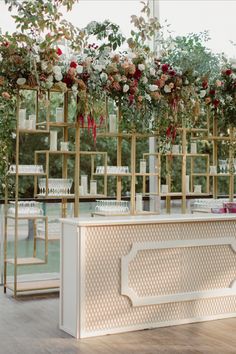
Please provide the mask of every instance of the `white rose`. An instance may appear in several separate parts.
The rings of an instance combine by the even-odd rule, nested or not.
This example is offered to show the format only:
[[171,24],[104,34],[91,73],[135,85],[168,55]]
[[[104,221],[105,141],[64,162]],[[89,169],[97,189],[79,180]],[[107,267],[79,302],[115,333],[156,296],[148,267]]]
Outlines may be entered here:
[[41,68],[44,72],[47,68],[48,66],[48,64],[46,61],[42,61],[41,64]]
[[156,85],[149,85],[149,90],[153,92],[158,90],[158,86]]
[[151,76],[155,76],[156,73],[154,68],[151,67],[150,70],[150,74]]
[[45,87],[46,89],[50,89],[53,85],[53,82],[49,80],[48,82],[48,79],[45,83]]
[[62,73],[57,74],[55,76],[55,80],[57,81],[61,81],[63,77]]
[[123,87],[123,92],[125,93],[129,91],[129,85],[125,84]]
[[40,56],[39,55],[35,55],[35,59],[38,64],[40,61]]
[[94,69],[100,72],[102,71],[103,67],[103,66],[99,64],[95,64],[97,65],[94,65]]
[[145,85],[148,81],[147,76],[146,78],[145,75],[142,79],[142,81]]
[[61,74],[61,68],[58,66],[54,66],[53,69],[54,74],[57,75]]
[[83,72],[83,66],[81,65],[77,65],[77,66],[76,70],[78,74],[84,73]]
[[151,96],[146,93],[145,95],[145,99],[149,101],[150,103],[151,101]]
[[108,79],[108,75],[107,74],[103,72],[103,73],[100,74],[100,77],[103,82],[104,82]]
[[201,90],[200,93],[200,98],[204,98],[206,94],[206,90]]
[[171,91],[171,87],[170,89],[169,85],[165,85],[164,88],[164,92],[166,93],[170,93]]
[[138,68],[140,71],[144,71],[145,69],[145,65],[143,64],[138,64]]
[[26,79],[24,78],[18,78],[17,81],[17,85],[24,85],[26,83]]
[[47,82],[53,82],[53,75],[49,75],[47,78]]

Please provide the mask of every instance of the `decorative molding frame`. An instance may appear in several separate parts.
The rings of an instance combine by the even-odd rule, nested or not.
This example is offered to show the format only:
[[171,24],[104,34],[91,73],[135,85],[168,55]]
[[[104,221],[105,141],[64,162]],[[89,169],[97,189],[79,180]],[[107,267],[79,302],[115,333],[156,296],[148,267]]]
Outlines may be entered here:
[[201,299],[204,298],[209,298],[225,296],[236,295],[236,279],[232,280],[232,281],[228,288],[223,288],[211,290],[191,292],[179,293],[167,295],[162,295],[143,297],[138,297],[134,290],[128,286],[129,274],[129,264],[136,256],[138,252],[148,250],[174,249],[177,248],[202,247],[207,246],[218,246],[229,245],[236,254],[236,238],[232,237],[228,237],[226,238],[200,239],[157,242],[137,242],[133,243],[129,254],[121,258],[121,294],[130,298],[133,306],[140,306],[155,305],[167,303],[188,301]]

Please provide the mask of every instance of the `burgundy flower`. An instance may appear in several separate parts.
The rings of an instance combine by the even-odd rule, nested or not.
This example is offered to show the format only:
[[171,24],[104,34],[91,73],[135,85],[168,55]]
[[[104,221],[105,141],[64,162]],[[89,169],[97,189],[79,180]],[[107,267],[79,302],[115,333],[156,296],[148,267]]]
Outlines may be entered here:
[[171,75],[172,77],[176,75],[176,72],[174,70],[170,70],[169,73],[170,77]]
[[56,52],[58,56],[59,54],[59,56],[62,55],[62,50],[58,47]]
[[2,44],[2,45],[6,47],[10,47],[8,46],[10,45],[8,41],[7,41]]
[[171,125],[169,126],[168,127],[166,131],[166,136],[168,139],[171,135],[172,126]]
[[227,69],[225,72],[226,75],[228,76],[232,74],[232,70],[231,69]]
[[214,96],[215,94],[215,90],[213,89],[212,88],[209,92],[209,94]]
[[219,105],[220,101],[218,99],[214,99],[213,102],[214,107],[217,108]]
[[72,87],[73,83],[74,85],[74,80],[70,77],[67,75],[63,78],[62,82],[63,81],[67,86],[68,87]]
[[134,95],[130,94],[128,98],[129,98],[129,101],[130,105],[133,103],[134,99]]
[[168,64],[164,64],[163,63],[162,68],[163,73],[167,72],[169,68],[169,65]]
[[207,81],[203,81],[202,84],[202,88],[205,89],[208,87],[208,82]]
[[72,68],[76,68],[77,67],[77,63],[74,61],[73,60],[70,64],[71,69]]
[[142,75],[142,73],[137,67],[136,70],[133,76],[136,80],[140,80],[140,79]]

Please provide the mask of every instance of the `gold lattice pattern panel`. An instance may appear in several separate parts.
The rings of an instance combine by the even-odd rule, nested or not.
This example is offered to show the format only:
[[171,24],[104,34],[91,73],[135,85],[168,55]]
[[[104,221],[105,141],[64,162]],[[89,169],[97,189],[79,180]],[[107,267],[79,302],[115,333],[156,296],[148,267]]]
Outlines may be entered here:
[[[181,223],[167,224],[134,225],[116,226],[87,227],[85,247],[85,302],[82,307],[83,327],[84,332],[89,333],[95,332],[99,329],[103,331],[119,328],[145,326],[145,324],[154,324],[182,320],[200,316],[210,316],[219,313],[236,312],[236,297],[232,296],[222,299],[214,298],[183,302],[173,302],[155,305],[133,307],[129,297],[121,295],[121,258],[129,253],[134,242],[151,242],[172,241],[190,238],[205,237],[222,237],[223,232],[230,236],[235,235],[236,227],[232,222],[223,223],[207,223],[201,222],[182,225]],[[150,250],[138,253],[138,258],[130,264],[130,283],[142,297],[147,294],[163,295],[163,291],[168,294],[178,292],[182,289],[186,291],[206,289],[223,286],[235,277],[236,261],[235,253],[227,246],[208,247],[202,248],[195,247],[187,249]],[[181,275],[183,261],[189,265]],[[206,266],[209,267],[207,274],[203,271]],[[207,258],[207,265],[201,260]],[[183,231],[187,225],[187,232]]]

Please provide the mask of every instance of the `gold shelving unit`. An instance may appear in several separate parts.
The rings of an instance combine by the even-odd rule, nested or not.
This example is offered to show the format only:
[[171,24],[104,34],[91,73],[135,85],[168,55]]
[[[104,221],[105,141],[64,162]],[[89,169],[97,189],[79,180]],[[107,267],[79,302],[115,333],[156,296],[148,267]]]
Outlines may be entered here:
[[[129,164],[128,172],[112,172],[108,171],[109,151],[81,151],[81,143],[83,132],[87,127],[83,126],[75,119],[71,122],[68,115],[71,91],[62,95],[64,111],[63,116],[63,121],[58,122],[52,121],[50,105],[44,107],[43,121],[40,121],[39,92],[33,89],[36,95],[36,129],[23,129],[19,127],[20,94],[18,95],[17,104],[16,149],[15,159],[16,171],[10,174],[15,176],[15,215],[7,214],[8,195],[6,191],[5,202],[6,206],[5,217],[4,276],[4,292],[7,288],[13,291],[14,295],[27,291],[55,289],[59,289],[59,280],[52,280],[25,282],[18,282],[17,266],[30,265],[38,265],[48,263],[48,241],[58,241],[58,235],[48,236],[48,216],[37,216],[33,217],[29,215],[21,216],[18,209],[19,195],[19,178],[26,176],[32,176],[34,181],[34,200],[61,200],[61,217],[66,217],[68,200],[73,201],[74,208],[73,214],[76,218],[79,214],[79,200],[109,199],[108,190],[110,180],[116,178],[116,193],[114,197],[118,202],[124,199],[129,201],[129,215],[136,215],[159,214],[159,209],[148,207],[138,210],[137,205],[137,193],[142,194],[142,203],[153,198],[165,198],[167,212],[171,212],[171,202],[174,197],[182,200],[182,214],[187,212],[187,197],[198,197],[209,196],[218,197],[218,191],[217,186],[219,178],[224,177],[229,178],[229,199],[233,200],[234,191],[233,150],[229,147],[229,163],[231,167],[227,173],[210,174],[210,164],[218,166],[218,144],[223,142],[231,144],[236,143],[235,130],[230,129],[228,137],[219,135],[216,118],[214,117],[211,125],[209,115],[207,119],[207,128],[190,128],[182,127],[178,128],[181,149],[181,153],[162,153],[158,150],[153,152],[143,151],[138,153],[137,147],[139,139],[146,139],[147,143],[149,138],[156,138],[158,142],[159,132],[153,133],[123,132],[119,129],[115,132],[108,132],[108,119],[104,124],[104,130],[97,132],[97,139],[115,139],[117,148],[116,159],[116,168]],[[49,135],[51,128],[56,129],[61,132],[63,142],[68,142],[72,130],[75,144],[72,151],[50,150],[45,149],[33,151],[35,165],[41,164],[43,159],[44,173],[25,173],[19,171],[20,136],[26,134]],[[49,179],[54,177],[50,167],[50,162],[59,159],[61,163],[61,177],[64,179],[68,178],[68,162],[72,160],[73,170],[73,193],[60,195],[49,195],[48,190]],[[34,228],[34,236],[32,256],[27,258],[18,257],[19,221],[24,219],[33,220]],[[88,193],[84,195],[80,195],[80,183],[84,158],[91,169],[88,175],[88,181],[95,180],[100,183],[99,191],[95,194]],[[212,142],[212,156],[208,153],[188,153],[188,145],[190,141],[203,141]],[[14,220],[14,257],[9,258],[7,254],[7,242],[8,238],[7,227],[9,218]],[[173,189],[172,173],[175,168],[173,161],[178,161],[180,166],[179,179],[181,187],[178,192]],[[202,193],[196,193],[193,188],[195,179],[204,178],[206,187]],[[44,255],[43,259],[37,258],[37,242],[44,242]],[[128,179],[129,187],[129,195],[122,195],[122,179]],[[45,194],[39,193],[38,182],[40,177],[46,180]],[[14,267],[14,275],[11,284],[7,279],[7,268],[9,264]],[[44,224],[44,235],[37,235],[36,226],[38,219]],[[198,158],[205,162],[204,170],[195,172],[195,165]],[[143,173],[139,168],[139,155],[146,163],[147,169]],[[125,140],[129,146],[129,156],[123,156],[122,147]],[[165,178],[168,189],[168,193],[161,193],[161,183]],[[48,103],[58,91],[46,91]],[[102,161],[104,172],[97,172],[97,160]],[[118,127],[122,118],[120,110],[118,107],[117,116]],[[153,190],[148,189],[150,177],[153,183]],[[187,176],[189,176],[189,191],[186,186]],[[94,213],[101,215],[108,215],[105,213]],[[106,109],[108,118],[108,107]]]

